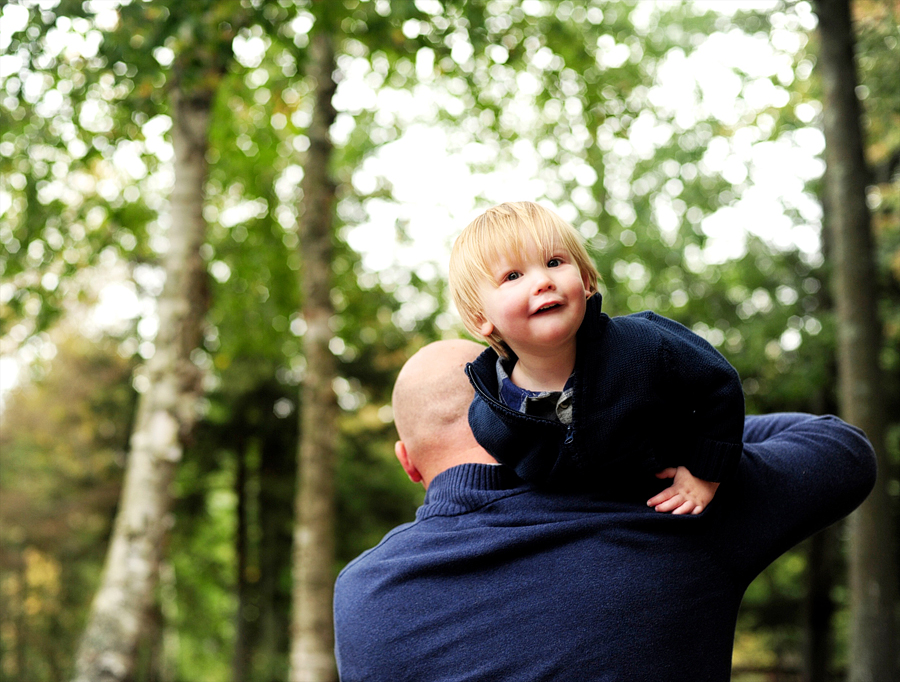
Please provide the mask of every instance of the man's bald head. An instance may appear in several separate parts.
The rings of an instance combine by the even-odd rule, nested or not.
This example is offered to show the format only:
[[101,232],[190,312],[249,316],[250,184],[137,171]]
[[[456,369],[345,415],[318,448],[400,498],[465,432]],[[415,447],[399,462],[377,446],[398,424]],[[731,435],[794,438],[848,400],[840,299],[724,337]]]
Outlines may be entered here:
[[431,343],[421,349],[409,359],[400,371],[393,390],[392,403],[395,424],[400,438],[397,455],[412,480],[423,480],[426,486],[434,475],[451,466],[466,462],[492,463],[496,461],[478,446],[468,424],[468,409],[474,394],[464,370],[466,364],[474,360],[484,349],[480,344],[464,340],[447,340]]

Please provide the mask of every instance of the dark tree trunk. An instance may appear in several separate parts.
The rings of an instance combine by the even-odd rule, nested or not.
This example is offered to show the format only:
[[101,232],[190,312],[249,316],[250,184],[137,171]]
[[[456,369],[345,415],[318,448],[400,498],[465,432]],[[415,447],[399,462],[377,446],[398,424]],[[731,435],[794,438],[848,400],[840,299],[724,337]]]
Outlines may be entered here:
[[235,627],[234,648],[232,654],[232,682],[244,682],[248,677],[249,649],[247,638],[246,604],[248,597],[247,572],[248,539],[247,480],[247,457],[246,444],[240,438],[236,446],[237,466],[235,481],[235,493],[237,498],[235,543],[237,607],[235,615]]
[[851,629],[849,682],[883,682],[897,679],[897,646],[895,616],[897,571],[896,536],[887,485],[886,429],[887,423],[879,362],[882,334],[877,312],[877,291],[874,247],[866,196],[866,180],[869,176],[865,163],[859,105],[855,91],[857,81],[849,0],[816,0],[822,49],[818,63],[823,85],[829,220],[833,265],[833,284],[837,313],[840,404],[843,417],[866,432],[878,453],[880,473],[873,493],[850,519],[850,571]]
[[333,219],[335,188],[329,176],[332,148],[329,130],[335,118],[332,98],[336,87],[333,75],[336,66],[331,36],[323,31],[312,37],[309,52],[311,81],[314,85],[315,108],[309,132],[310,146],[304,167],[303,200],[300,225],[303,266],[303,314],[307,327],[304,337],[306,369],[301,398],[301,435],[298,459],[298,481],[293,565],[294,583],[290,676],[291,682],[333,682],[336,678],[333,650],[332,600],[335,541],[334,481],[337,405],[333,385],[336,374],[335,360],[328,345],[333,336],[329,323],[334,312],[331,300],[331,272]]
[[830,593],[835,583],[837,527],[831,527],[821,531],[809,539],[807,547],[807,592],[805,614],[805,629],[803,682],[825,682],[829,677],[832,661],[832,618],[836,607]]
[[[290,613],[291,587],[285,590],[281,578],[285,569],[291,566],[291,531],[293,520],[293,505],[296,475],[296,444],[291,450],[285,441],[294,444],[296,436],[273,438],[271,432],[261,448],[259,475],[259,557],[260,579],[258,590],[260,616],[256,654],[263,667],[258,671],[263,682],[283,682],[283,663],[290,646]],[[286,425],[278,434],[285,434]]]
[[17,580],[19,587],[19,602],[14,610],[7,613],[16,613],[16,637],[14,651],[14,668],[24,680],[28,677],[28,620],[26,616],[25,603],[28,596],[28,583],[26,573],[26,563],[22,557],[17,565]]

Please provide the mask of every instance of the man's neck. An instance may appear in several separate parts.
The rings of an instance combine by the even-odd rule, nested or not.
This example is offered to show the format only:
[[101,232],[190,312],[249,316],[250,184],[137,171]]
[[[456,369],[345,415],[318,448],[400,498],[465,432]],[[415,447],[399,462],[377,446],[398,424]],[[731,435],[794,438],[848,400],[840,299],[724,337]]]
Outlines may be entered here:
[[530,353],[525,353],[518,355],[518,359],[510,375],[510,379],[521,388],[532,391],[562,391],[574,368],[575,362],[575,344],[574,340],[566,347],[545,355]]
[[439,474],[453,467],[464,464],[481,464],[498,465],[497,461],[477,444],[473,442],[469,447],[463,447],[448,445],[442,450],[443,455],[436,458],[433,462],[429,460],[429,465],[420,470],[423,478],[422,482],[425,489],[427,490],[432,480]]

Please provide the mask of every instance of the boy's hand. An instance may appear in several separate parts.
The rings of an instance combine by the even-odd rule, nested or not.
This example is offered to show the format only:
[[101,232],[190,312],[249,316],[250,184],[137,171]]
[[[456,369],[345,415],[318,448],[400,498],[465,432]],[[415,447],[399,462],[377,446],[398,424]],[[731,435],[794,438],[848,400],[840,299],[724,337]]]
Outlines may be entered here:
[[658,478],[673,478],[673,484],[649,500],[647,504],[660,512],[670,512],[674,514],[699,514],[709,503],[713,498],[720,483],[707,481],[694,477],[686,467],[680,466],[676,468],[668,468],[654,475]]

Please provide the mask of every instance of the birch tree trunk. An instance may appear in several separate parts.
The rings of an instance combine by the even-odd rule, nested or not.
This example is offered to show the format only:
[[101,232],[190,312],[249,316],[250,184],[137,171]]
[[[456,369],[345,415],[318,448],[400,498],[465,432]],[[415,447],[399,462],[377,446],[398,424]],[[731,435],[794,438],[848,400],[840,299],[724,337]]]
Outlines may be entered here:
[[833,258],[833,280],[837,314],[840,405],[843,418],[866,431],[878,455],[879,476],[873,493],[850,518],[850,567],[851,629],[849,682],[885,682],[897,679],[897,645],[895,616],[897,570],[896,537],[888,490],[886,441],[887,421],[879,360],[883,337],[878,317],[875,254],[866,195],[867,174],[860,123],[860,109],[855,90],[857,81],[849,0],[820,0],[816,3],[821,41],[819,68],[823,84],[829,225]]
[[75,682],[109,682],[127,680],[134,667],[137,644],[153,602],[161,557],[171,523],[172,479],[183,452],[183,441],[192,432],[197,416],[197,402],[202,392],[202,375],[189,356],[200,343],[204,317],[208,307],[207,272],[199,250],[206,237],[202,209],[207,170],[206,156],[211,97],[188,98],[175,91],[172,104],[175,179],[171,197],[171,225],[169,231],[169,248],[164,265],[167,280],[158,302],[159,327],[155,352],[147,366],[150,387],[140,396],[119,509],[101,580],[77,654]]
[[331,682],[336,680],[332,616],[334,548],[334,479],[337,405],[333,385],[336,374],[335,361],[329,347],[332,334],[329,322],[334,313],[331,301],[332,222],[335,188],[329,176],[332,147],[329,130],[336,116],[333,106],[335,59],[331,36],[322,30],[312,39],[309,49],[309,75],[314,84],[315,108],[309,131],[310,146],[304,170],[303,197],[300,226],[303,267],[303,314],[307,327],[304,337],[306,372],[301,395],[301,436],[298,457],[298,478],[293,563],[294,579],[290,676],[291,682]]

